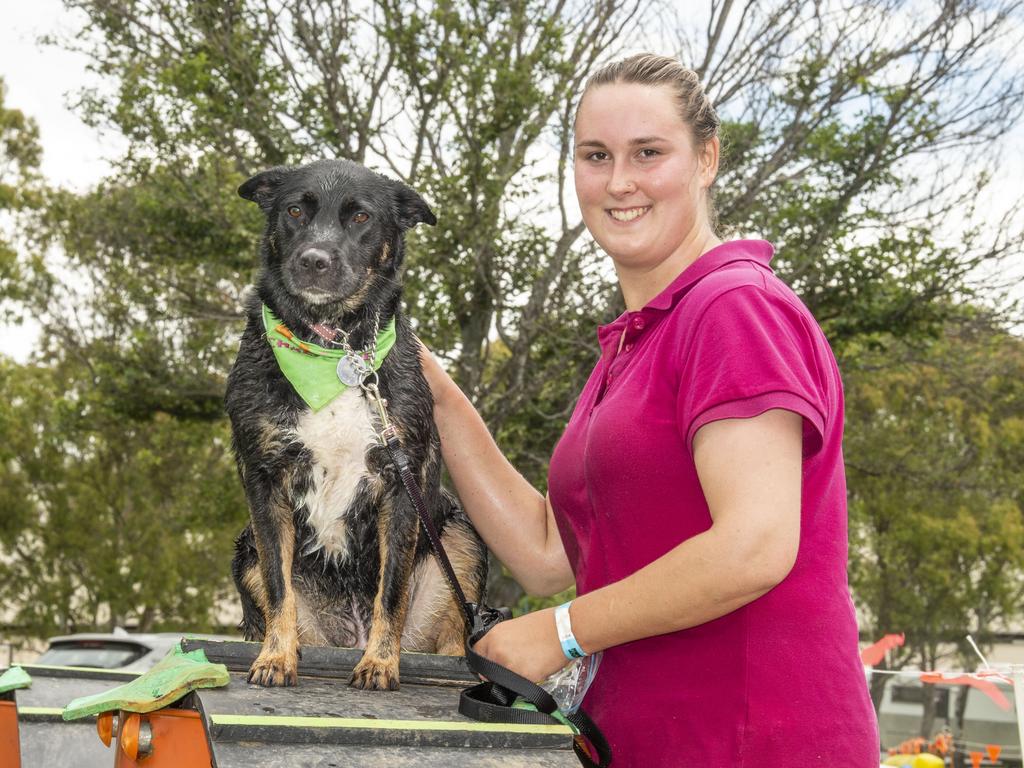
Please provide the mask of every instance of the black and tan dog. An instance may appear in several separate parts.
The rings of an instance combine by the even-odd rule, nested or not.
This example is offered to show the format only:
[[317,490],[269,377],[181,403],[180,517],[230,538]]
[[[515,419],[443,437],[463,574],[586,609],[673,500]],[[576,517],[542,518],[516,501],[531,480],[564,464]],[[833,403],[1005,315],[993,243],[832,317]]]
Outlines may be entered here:
[[346,389],[318,408],[311,407],[283,372],[274,354],[297,354],[337,346],[324,332],[344,331],[351,350],[373,349],[376,333],[394,319],[395,342],[377,372],[379,387],[468,600],[479,601],[486,574],[486,553],[482,543],[454,499],[440,486],[441,460],[430,392],[421,372],[416,343],[400,305],[404,233],[415,224],[437,222],[422,198],[408,187],[350,162],[334,160],[268,170],[244,182],[238,194],[260,205],[268,220],[261,247],[262,269],[247,308],[248,321],[227,386],[226,399],[238,466],[251,512],[251,521],[237,540],[232,572],[242,600],[244,637],[263,641],[262,650],[250,670],[249,681],[262,685],[295,685],[300,645],[327,645],[366,648],[350,682],[358,688],[397,689],[399,649],[461,655],[465,631],[463,617],[420,532],[417,515],[387,454],[376,438],[381,426],[378,410],[358,386]]

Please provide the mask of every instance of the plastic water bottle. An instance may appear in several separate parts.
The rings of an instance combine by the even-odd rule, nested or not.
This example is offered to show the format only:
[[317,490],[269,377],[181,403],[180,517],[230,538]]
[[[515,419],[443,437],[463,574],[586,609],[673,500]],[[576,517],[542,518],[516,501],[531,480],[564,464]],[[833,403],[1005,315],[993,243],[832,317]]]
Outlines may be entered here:
[[552,675],[540,684],[554,699],[562,713],[568,715],[576,711],[579,707],[588,689],[596,675],[602,654],[598,653],[573,660],[560,670]]

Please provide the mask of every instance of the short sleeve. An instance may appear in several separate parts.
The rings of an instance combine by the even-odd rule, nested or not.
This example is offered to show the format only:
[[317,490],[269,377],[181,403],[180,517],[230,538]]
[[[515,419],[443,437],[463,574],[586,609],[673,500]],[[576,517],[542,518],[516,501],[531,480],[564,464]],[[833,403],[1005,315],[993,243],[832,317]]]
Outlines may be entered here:
[[691,453],[694,436],[702,426],[716,420],[753,417],[772,409],[786,409],[803,417],[803,455],[808,459],[822,448],[828,415],[827,398],[818,369],[816,341],[800,308],[758,286],[744,285],[727,291],[712,300],[695,324],[682,353],[682,365],[677,404],[677,423]]

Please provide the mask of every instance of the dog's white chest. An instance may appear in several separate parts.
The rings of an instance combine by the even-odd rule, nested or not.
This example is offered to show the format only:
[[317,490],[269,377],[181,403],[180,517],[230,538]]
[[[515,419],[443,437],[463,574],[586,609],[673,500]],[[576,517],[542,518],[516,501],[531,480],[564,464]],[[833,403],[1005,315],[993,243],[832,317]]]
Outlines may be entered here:
[[296,427],[296,436],[313,455],[312,483],[304,496],[296,500],[296,504],[306,506],[308,523],[314,531],[314,540],[303,544],[305,551],[322,548],[326,556],[338,560],[344,559],[348,545],[346,531],[345,514],[354,499],[361,480],[367,476],[366,452],[375,439],[374,428],[368,403],[357,388],[349,388],[319,411],[303,413]]

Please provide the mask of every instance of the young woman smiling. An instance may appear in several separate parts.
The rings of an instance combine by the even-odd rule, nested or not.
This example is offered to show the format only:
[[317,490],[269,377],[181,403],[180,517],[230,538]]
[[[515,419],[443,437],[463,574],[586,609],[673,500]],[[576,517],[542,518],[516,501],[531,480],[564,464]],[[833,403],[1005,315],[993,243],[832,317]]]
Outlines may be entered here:
[[584,705],[611,743],[615,766],[878,766],[878,731],[858,654],[856,624],[846,576],[847,539],[845,478],[842,458],[843,400],[840,376],[825,338],[807,309],[768,267],[774,247],[760,240],[721,241],[714,232],[710,191],[719,163],[718,119],[695,74],[670,58],[645,54],[607,65],[588,80],[578,108],[575,129],[575,186],[585,224],[613,263],[626,305],[625,314],[597,330],[602,353],[551,459],[547,499],[531,487],[503,456],[470,402],[426,351],[423,367],[433,392],[443,455],[464,506],[482,537],[528,592],[552,595],[575,582],[578,596],[568,608],[542,610],[498,625],[478,643],[476,650],[535,681],[566,665],[571,650],[605,653]]

